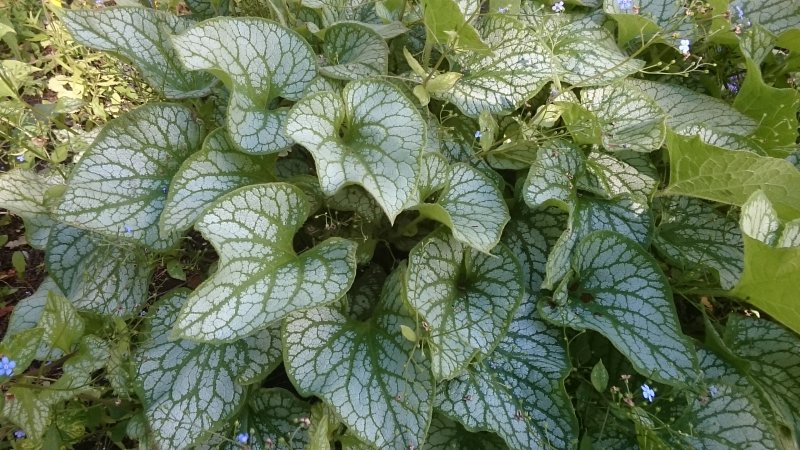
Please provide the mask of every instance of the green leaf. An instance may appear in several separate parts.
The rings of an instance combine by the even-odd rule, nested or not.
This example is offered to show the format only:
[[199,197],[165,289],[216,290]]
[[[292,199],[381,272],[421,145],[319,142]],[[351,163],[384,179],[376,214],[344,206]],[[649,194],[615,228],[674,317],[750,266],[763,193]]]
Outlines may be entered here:
[[213,81],[208,75],[188,72],[181,66],[169,38],[171,34],[180,33],[194,24],[193,20],[166,12],[147,8],[127,7],[118,7],[93,10],[61,10],[60,18],[78,43],[94,49],[116,53],[131,61],[141,72],[150,85],[161,92],[168,98],[177,99],[203,97],[211,92]]
[[570,142],[561,140],[555,140],[546,142],[538,151],[536,160],[531,166],[524,184],[522,194],[526,204],[532,208],[547,205],[556,206],[567,212],[572,212],[577,200],[575,180],[581,177],[585,169],[585,158],[580,149]]
[[656,42],[665,42],[669,45],[678,48],[678,38],[694,40],[696,33],[694,22],[685,12],[683,3],[676,0],[639,0],[634,3],[636,10],[632,8],[624,11],[617,0],[603,0],[603,10],[617,22],[618,34],[618,41],[622,44],[626,43],[632,39],[638,38],[644,44],[653,35],[658,38]]
[[492,51],[488,54],[472,53],[466,54],[461,62],[464,75],[455,84],[451,90],[435,95],[435,97],[451,102],[467,116],[476,118],[483,110],[495,115],[504,115],[511,112],[537,93],[550,78],[550,67],[544,57],[544,49],[530,35],[522,24],[509,17],[489,17],[483,27],[483,38]]
[[308,448],[309,433],[298,425],[298,419],[305,417],[311,417],[311,408],[309,404],[295,397],[292,393],[280,388],[272,388],[268,389],[259,389],[248,396],[248,402],[244,413],[239,415],[239,419],[246,430],[252,430],[250,441],[254,449],[263,448],[256,443],[265,443],[269,440],[274,443],[273,449],[288,450],[299,448]]
[[593,231],[606,230],[614,231],[645,246],[649,244],[653,229],[651,213],[647,208],[647,204],[636,199],[625,196],[621,196],[609,200],[595,199],[588,197],[581,198],[570,217],[569,225],[552,247],[547,259],[546,274],[543,284],[546,289],[552,289],[560,279],[566,275],[570,268],[570,259],[578,242]]
[[65,298],[50,290],[38,325],[45,330],[42,339],[57,348],[68,354],[72,349],[72,345],[78,341],[84,334],[84,321],[80,317],[74,306]]
[[17,250],[12,253],[11,262],[13,270],[16,272],[18,279],[23,279],[25,274],[27,263],[25,254],[21,251]]
[[425,447],[431,450],[451,450],[455,449],[466,450],[502,450],[507,448],[504,442],[500,437],[493,433],[485,432],[472,433],[465,430],[463,426],[441,414],[433,414],[430,426],[428,441]]
[[452,0],[423,0],[423,20],[430,38],[443,47],[449,47],[452,42],[454,49],[479,53],[486,53],[490,50],[482,40],[477,31],[465,18],[458,4]]
[[186,3],[192,13],[192,17],[196,17],[201,19],[205,19],[228,14],[230,6],[229,4],[229,0],[186,0]]
[[567,221],[567,215],[555,207],[551,207],[532,210],[526,207],[518,207],[505,229],[502,241],[519,260],[526,289],[530,294],[538,294],[545,276],[547,259],[551,249],[566,227]]
[[600,359],[594,366],[591,371],[590,378],[592,385],[596,391],[602,394],[607,388],[608,386],[609,377],[608,372]]
[[582,90],[580,105],[566,104],[564,111],[564,119],[578,142],[602,145],[609,150],[628,150],[640,152],[649,152],[660,148],[664,140],[665,129],[664,124],[664,113],[659,106],[639,90],[632,86],[619,84]]
[[660,175],[647,155],[635,152],[623,151],[617,151],[611,154],[593,151],[586,158],[586,170],[583,177],[578,179],[578,187],[609,198],[626,194],[645,199],[650,198],[657,188],[660,182]]
[[141,246],[135,244],[113,243],[98,234],[58,223],[52,230],[45,261],[48,272],[77,309],[93,311],[107,315],[125,316],[130,314],[142,306],[147,299],[150,280],[154,265]]
[[453,378],[465,369],[470,360],[488,355],[502,338],[519,304],[524,288],[519,264],[509,250],[501,244],[495,247],[493,256],[471,250],[449,235],[443,228],[419,242],[411,251],[409,258],[409,270],[407,280],[409,302],[427,324],[429,331],[420,336],[430,341],[431,349],[430,357],[434,375],[438,380]]
[[577,245],[571,261],[576,280],[565,279],[555,293],[552,304],[542,303],[540,309],[544,318],[556,324],[574,328],[595,330],[609,339],[619,351],[632,362],[637,371],[658,381],[672,385],[687,385],[697,377],[697,361],[693,347],[681,332],[667,279],[661,271],[656,260],[635,242],[612,231],[598,231],[590,234]]
[[459,163],[448,165],[443,157],[437,154],[429,153],[424,156],[422,174],[420,180],[420,203],[415,207],[422,215],[438,221],[448,226],[457,240],[485,253],[489,253],[499,242],[504,226],[511,219],[502,192],[491,179],[469,164]]
[[220,257],[217,272],[192,292],[176,323],[176,330],[181,336],[195,340],[213,342],[231,342],[255,332],[295,311],[312,308],[340,299],[351,285],[355,276],[355,242],[340,238],[331,238],[300,255],[296,254],[292,246],[294,235],[301,227],[309,214],[307,200],[300,189],[288,184],[274,183],[241,188],[223,197],[201,217],[196,227],[215,248]]
[[685,270],[698,268],[714,270],[718,274],[721,287],[729,290],[735,285],[742,273],[744,262],[743,243],[741,233],[735,220],[720,213],[709,204],[700,200],[683,197],[675,197],[666,201],[653,244],[667,260]]
[[510,448],[572,448],[577,442],[577,424],[569,397],[564,388],[564,380],[571,370],[568,356],[563,344],[563,331],[540,320],[533,297],[527,294],[517,311],[506,335],[491,354],[478,363],[471,365],[465,373],[447,383],[437,399],[437,409],[464,424],[466,429],[472,431],[491,430],[503,438]]
[[284,322],[285,363],[288,375],[301,394],[319,396],[334,409],[351,431],[360,439],[382,449],[407,450],[408,446],[422,447],[432,410],[434,385],[428,364],[415,345],[402,337],[400,325],[416,328],[413,317],[404,304],[404,292],[403,279],[406,271],[402,268],[389,275],[378,304],[371,318],[361,321],[348,318],[332,307],[322,307],[292,316]]
[[169,294],[159,302],[150,320],[150,334],[135,356],[135,375],[137,390],[145,408],[145,415],[155,440],[162,450],[183,449],[201,442],[225,423],[245,401],[245,387],[241,384],[259,380],[281,363],[281,346],[278,323],[254,335],[229,344],[218,345],[202,344],[170,339],[171,329],[188,294],[188,290],[178,290]]
[[[13,333],[6,333],[0,345],[0,354],[15,362],[16,366],[13,368],[11,376],[17,376],[24,372],[37,357],[42,348],[48,348],[47,343],[42,340],[46,329],[39,327],[34,327],[28,329],[20,330]],[[0,376],[4,383],[9,380],[4,371]],[[6,405],[11,402],[6,398]]]
[[314,156],[321,187],[326,196],[330,196],[347,184],[360,184],[376,199],[392,222],[412,196],[418,179],[421,153],[425,145],[425,123],[413,103],[395,86],[384,81],[369,80],[350,82],[341,93],[324,92],[305,97],[292,108],[287,119],[287,133]]
[[[60,290],[51,277],[46,277],[37,290],[31,295],[21,300],[15,305],[8,322],[5,336],[3,338],[4,341],[23,331],[35,328],[38,326],[41,317],[50,292],[56,295],[62,295]],[[57,359],[62,356],[62,351],[55,349],[51,349],[47,342],[42,342],[39,346],[35,353],[35,359],[42,361]],[[19,368],[22,365],[17,361]]]
[[291,146],[291,140],[284,132],[286,108],[273,109],[272,102],[279,97],[289,100],[299,100],[317,75],[316,58],[310,46],[300,35],[273,22],[258,18],[233,18],[221,17],[208,20],[173,38],[173,43],[182,62],[188,69],[209,71],[222,79],[231,91],[226,127],[234,143],[245,152],[255,154],[276,153]]
[[59,183],[61,177],[44,175],[33,171],[16,169],[0,175],[0,207],[22,218],[25,222],[26,234],[27,239],[31,246],[40,250],[46,247],[50,229],[56,223],[51,217],[49,208],[46,204],[46,191]]
[[775,209],[782,219],[789,220],[800,217],[800,172],[788,161],[775,158],[759,156],[751,153],[730,151],[702,143],[698,138],[686,138],[669,133],[667,140],[670,160],[670,184],[664,193],[668,195],[686,195],[739,206],[743,205],[754,191],[763,190],[772,202]]
[[271,181],[270,171],[274,164],[274,158],[247,155],[237,151],[223,129],[217,129],[207,136],[200,151],[189,156],[178,169],[170,185],[165,205],[160,217],[159,226],[162,234],[181,233],[192,226],[208,207],[225,194],[243,186]]
[[163,239],[157,224],[167,196],[163,191],[182,162],[201,145],[203,130],[191,110],[180,105],[151,103],[130,112],[108,123],[71,173],[63,199],[56,211],[57,218],[70,225],[106,235],[111,238],[138,242],[155,250],[163,250],[175,245],[180,236],[172,235]]
[[768,390],[770,401],[783,402],[789,411],[789,416],[796,433],[800,433],[800,352],[798,352],[798,336],[787,329],[765,319],[731,316],[726,326],[723,339],[730,349],[738,356],[750,361],[748,376],[752,379],[757,380],[761,388]]
[[327,65],[320,67],[320,72],[325,75],[336,79],[349,80],[354,80],[376,76],[385,75],[388,70],[388,64],[389,48],[383,38],[371,28],[356,22],[340,22],[326,29],[322,49]]

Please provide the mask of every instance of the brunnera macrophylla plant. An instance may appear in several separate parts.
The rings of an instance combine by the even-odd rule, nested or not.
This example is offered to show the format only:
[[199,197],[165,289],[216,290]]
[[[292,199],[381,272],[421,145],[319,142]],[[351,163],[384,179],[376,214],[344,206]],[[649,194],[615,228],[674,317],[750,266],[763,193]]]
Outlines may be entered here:
[[[358,449],[797,448],[800,430],[800,308],[795,287],[800,275],[800,182],[798,141],[800,9],[794,1],[575,0],[554,2],[489,0],[241,2],[191,0],[189,16],[139,6],[58,11],[77,43],[128,59],[164,97],[107,123],[88,150],[63,170],[13,171],[1,176],[0,204],[25,220],[29,244],[44,251],[48,278],[34,295],[17,305],[1,347],[0,380],[7,391],[1,414],[32,446],[51,438],[74,398],[91,395],[125,399],[130,408],[120,428],[142,448]],[[191,270],[203,283],[164,292],[152,279],[165,265],[197,250],[201,238],[213,247],[214,262],[167,268],[178,279]],[[42,385],[41,363],[53,359],[63,364],[56,379]],[[124,435],[108,433],[124,449]]]

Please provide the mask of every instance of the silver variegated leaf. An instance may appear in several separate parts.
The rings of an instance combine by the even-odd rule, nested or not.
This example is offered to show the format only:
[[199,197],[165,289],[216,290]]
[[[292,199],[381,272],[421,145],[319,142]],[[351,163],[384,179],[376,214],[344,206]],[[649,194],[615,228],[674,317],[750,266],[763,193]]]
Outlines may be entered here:
[[195,340],[215,342],[231,342],[256,332],[295,311],[312,308],[335,301],[342,297],[351,285],[355,276],[355,242],[340,238],[331,238],[299,255],[293,250],[293,237],[308,217],[309,207],[304,195],[299,188],[283,183],[272,183],[241,188],[223,197],[200,218],[196,227],[215,248],[220,257],[217,272],[192,292],[176,323],[179,335]]
[[336,79],[353,80],[375,76],[385,75],[388,70],[389,47],[381,36],[371,28],[356,22],[340,22],[325,30],[325,35],[322,48],[326,64],[320,67],[320,72],[325,75]]
[[561,140],[550,141],[539,149],[536,160],[531,167],[524,184],[522,194],[526,204],[532,208],[549,205],[554,205],[569,213],[573,210],[577,199],[576,192],[576,180],[582,176],[585,169],[585,157],[579,148],[569,142]]
[[432,412],[434,385],[429,364],[423,357],[415,342],[408,341],[401,333],[401,326],[416,328],[413,314],[404,304],[404,267],[390,275],[385,284],[379,302],[370,318],[365,321],[354,320],[340,313],[336,308],[327,306],[290,316],[284,323],[285,363],[289,377],[301,393],[320,397],[335,410],[352,433],[362,440],[380,449],[406,450],[411,446],[417,448],[422,446]]
[[121,243],[111,241],[98,234],[61,224],[57,224],[53,227],[45,259],[47,270],[61,289],[78,309],[92,311],[105,315],[126,316],[141,308],[147,299],[150,280],[154,267],[154,263],[141,246],[134,243]]
[[309,44],[297,33],[268,20],[242,17],[232,18],[223,17],[208,20],[173,38],[175,48],[182,62],[188,69],[209,71],[220,77],[232,91],[228,108],[227,129],[234,143],[245,152],[256,154],[275,153],[291,146],[291,140],[284,131],[287,110],[283,108],[273,109],[272,102],[279,97],[298,101],[317,75],[316,58]]
[[591,151],[587,157],[586,162],[586,171],[583,177],[578,179],[578,187],[609,198],[625,194],[645,199],[650,198],[657,188],[660,181],[660,176],[648,155],[636,152],[622,151],[617,151],[612,154],[595,151]]
[[494,250],[494,256],[474,251],[459,242],[443,228],[419,242],[412,250],[409,257],[409,270],[407,280],[409,302],[427,324],[429,331],[423,336],[430,341],[433,374],[439,380],[453,378],[463,371],[473,358],[481,358],[491,352],[503,336],[521,299],[524,289],[521,270],[518,262],[504,245],[500,244]]
[[223,195],[240,187],[270,181],[274,158],[248,155],[237,151],[223,129],[217,129],[207,136],[200,151],[191,155],[180,167],[171,181],[165,206],[161,214],[159,225],[162,234],[181,233],[192,226],[208,207]]
[[418,180],[421,155],[425,145],[425,122],[411,101],[396,87],[389,83],[376,80],[350,82],[341,93],[324,92],[305,97],[292,108],[287,119],[287,133],[314,156],[321,187],[325,195],[330,196],[347,184],[360,184],[376,199],[392,222],[412,197]]
[[546,267],[546,274],[543,284],[545,288],[552,289],[560,279],[568,273],[570,266],[570,259],[576,244],[591,232],[601,230],[609,230],[614,231],[633,240],[642,245],[648,245],[652,237],[653,221],[646,203],[638,199],[625,196],[621,196],[608,200],[594,199],[587,197],[580,199],[575,210],[571,215],[568,228],[564,231],[552,248],[551,252],[548,256]]
[[635,242],[613,231],[597,231],[582,239],[576,248],[572,258],[572,268],[576,278],[563,280],[550,304],[542,303],[540,309],[544,318],[556,324],[579,329],[592,329],[607,337],[617,349],[631,361],[637,371],[660,382],[673,385],[687,385],[697,377],[697,361],[694,349],[681,331],[668,282],[655,260]]
[[228,14],[230,7],[230,0],[186,0],[186,3],[190,10],[193,18],[205,19]]
[[167,98],[176,99],[202,97],[210,93],[213,85],[213,78],[205,74],[188,72],[181,66],[170,40],[170,35],[181,32],[195,24],[191,19],[155,9],[134,7],[119,7],[93,10],[63,10],[59,16],[77,42],[93,49],[116,53],[130,60],[141,72],[150,85],[164,94]]
[[742,232],[749,236],[770,246],[775,246],[780,236],[779,231],[781,222],[769,199],[763,190],[756,190],[748,199],[742,207],[740,219],[740,223]]
[[718,273],[722,289],[732,289],[742,274],[744,262],[743,240],[737,222],[731,218],[719,213],[709,204],[703,201],[686,197],[675,197],[665,202],[661,220],[654,239],[654,245],[669,261],[686,269],[701,268],[712,269]]
[[549,207],[532,210],[528,208],[519,208],[514,213],[511,220],[505,229],[502,241],[519,261],[526,284],[526,291],[534,296],[540,291],[546,272],[546,263],[549,252],[566,227],[568,218],[567,214],[555,207]]
[[[280,388],[259,389],[249,395],[247,405],[243,413],[240,413],[238,419],[243,432],[253,431],[249,435],[248,444],[251,450],[290,450],[300,448],[307,448],[310,440],[308,431],[299,425],[299,419],[311,417],[311,407],[308,403],[297,398],[290,392]],[[226,447],[232,450],[242,448],[237,444],[230,443]]]
[[107,235],[111,238],[138,242],[155,250],[163,250],[175,245],[180,237],[174,234],[162,239],[158,224],[167,196],[165,190],[181,163],[202,144],[203,130],[190,109],[175,104],[150,104],[132,111],[108,123],[70,175],[66,191],[56,211],[57,219],[76,227]]
[[[49,295],[63,296],[60,290],[51,277],[47,277],[33,294],[21,300],[15,305],[8,322],[7,328],[2,340],[7,343],[13,336],[32,329],[39,329],[34,338],[22,340],[30,343],[30,357],[21,359],[33,359],[43,361],[55,360],[63,356],[63,352],[59,349],[52,347],[41,339],[44,330],[38,327],[41,318]],[[11,358],[17,361],[16,373],[24,368],[27,364],[16,355]],[[21,345],[17,342],[15,350],[21,352],[26,345]],[[39,347],[33,346],[37,342]]]
[[135,357],[135,377],[138,393],[144,405],[147,422],[157,444],[163,450],[184,449],[202,442],[234,415],[245,400],[245,386],[241,383],[257,381],[281,363],[282,354],[278,323],[254,335],[229,344],[218,345],[193,343],[188,341],[171,339],[172,328],[188,294],[188,290],[178,290],[169,294],[158,303],[150,320],[151,329]]
[[471,433],[464,429],[462,425],[448,418],[442,414],[436,413],[432,418],[429,430],[429,437],[425,448],[433,450],[503,450],[507,448],[503,440],[494,433],[486,432]]
[[45,202],[45,195],[48,189],[59,184],[62,180],[56,176],[48,176],[32,171],[17,169],[0,175],[0,207],[22,218],[25,224],[25,232],[28,242],[32,247],[41,250],[46,247],[51,228],[55,223]]
[[570,399],[564,387],[564,380],[572,368],[563,342],[563,331],[539,319],[533,296],[526,294],[510,325],[508,332],[491,354],[478,363],[472,364],[465,373],[447,382],[437,398],[436,408],[446,415],[462,423],[471,431],[493,431],[503,438],[511,449],[527,449],[572,448],[577,444],[578,434],[577,423]]
[[800,7],[794,2],[790,0],[770,0],[766,1],[746,0],[739,0],[734,3],[741,8],[741,18],[739,15],[739,10],[735,10],[732,15],[732,21],[739,21],[744,24],[753,23],[757,23],[776,35],[781,35],[782,33],[795,29],[800,28]]
[[433,152],[425,155],[422,165],[422,175],[420,179],[420,203],[414,207],[424,215],[447,225],[456,239],[482,252],[489,253],[499,242],[504,226],[511,219],[502,192],[492,180],[477,169],[466,163],[447,164],[445,158]]
[[544,56],[545,50],[530,34],[523,25],[510,17],[502,16],[489,17],[483,27],[483,40],[491,49],[491,53],[484,55],[472,51],[460,64],[466,69],[464,75],[456,82],[451,90],[435,95],[456,105],[465,115],[475,118],[483,111],[499,115],[508,114],[536,94],[549,79],[551,69]]

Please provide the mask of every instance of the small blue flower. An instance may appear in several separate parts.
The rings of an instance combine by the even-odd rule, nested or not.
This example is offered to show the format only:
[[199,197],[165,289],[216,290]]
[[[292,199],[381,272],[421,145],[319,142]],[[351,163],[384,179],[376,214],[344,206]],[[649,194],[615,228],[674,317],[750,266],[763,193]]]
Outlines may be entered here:
[[128,225],[124,225],[124,229],[125,233],[130,234],[134,233],[133,232],[133,229],[129,226]]
[[474,135],[476,139],[480,139],[481,137],[481,131],[479,130],[477,130]]
[[716,385],[711,385],[708,390],[709,394],[712,398],[717,397],[719,394],[719,390]]
[[744,12],[741,6],[737,5],[734,6],[735,9],[739,20],[744,20],[745,16]]
[[509,12],[509,7],[500,7],[499,9],[498,7],[498,12],[502,14],[505,14]]
[[652,403],[655,396],[655,392],[648,384],[644,384],[641,386],[642,392],[642,396],[647,400]]
[[727,90],[733,94],[737,94],[739,90],[742,79],[742,74],[735,74],[730,76],[725,80],[724,85]]
[[162,193],[166,194],[168,190],[168,189],[165,185],[164,188],[163,186],[161,190],[162,192]]
[[629,10],[633,8],[633,0],[618,0],[618,4],[619,8],[623,11],[625,11]]
[[690,53],[690,40],[686,39],[681,39],[679,43],[678,49],[682,54],[687,55]]
[[22,439],[26,437],[26,433],[23,430],[19,429],[14,432],[15,439]]
[[25,157],[22,155],[17,155],[15,159],[19,162],[23,162],[25,161]]
[[553,4],[552,8],[551,8],[553,12],[559,13],[563,12],[565,10],[564,5],[564,1],[558,1]]
[[16,361],[10,360],[7,356],[3,356],[0,359],[0,375],[11,376],[16,365]]
[[248,442],[249,438],[249,434],[247,433],[239,433],[236,438],[238,442],[243,443],[243,444]]

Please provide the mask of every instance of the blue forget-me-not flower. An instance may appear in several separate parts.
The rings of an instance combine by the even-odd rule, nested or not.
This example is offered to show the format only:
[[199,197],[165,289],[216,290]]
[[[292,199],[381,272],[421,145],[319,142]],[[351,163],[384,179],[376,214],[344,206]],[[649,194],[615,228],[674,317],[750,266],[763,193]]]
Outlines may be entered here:
[[623,11],[625,11],[629,10],[633,8],[633,1],[631,0],[618,0],[618,4],[619,8]]
[[551,8],[553,12],[559,13],[563,12],[565,10],[564,5],[564,1],[558,1],[553,4],[552,8]]
[[14,432],[15,439],[21,439],[26,437],[26,433],[23,430],[19,429]]
[[642,396],[647,400],[652,403],[655,396],[655,392],[648,384],[644,384],[641,386],[642,392]]
[[682,54],[687,55],[690,53],[690,40],[686,39],[680,39],[678,49]]
[[0,375],[11,376],[16,365],[16,361],[10,360],[7,356],[3,356],[0,359]]
[[249,439],[249,434],[247,433],[241,433],[237,435],[237,441],[244,444],[245,443],[247,443]]
[[714,385],[710,385],[708,391],[710,396],[713,398],[719,395],[719,389]]

